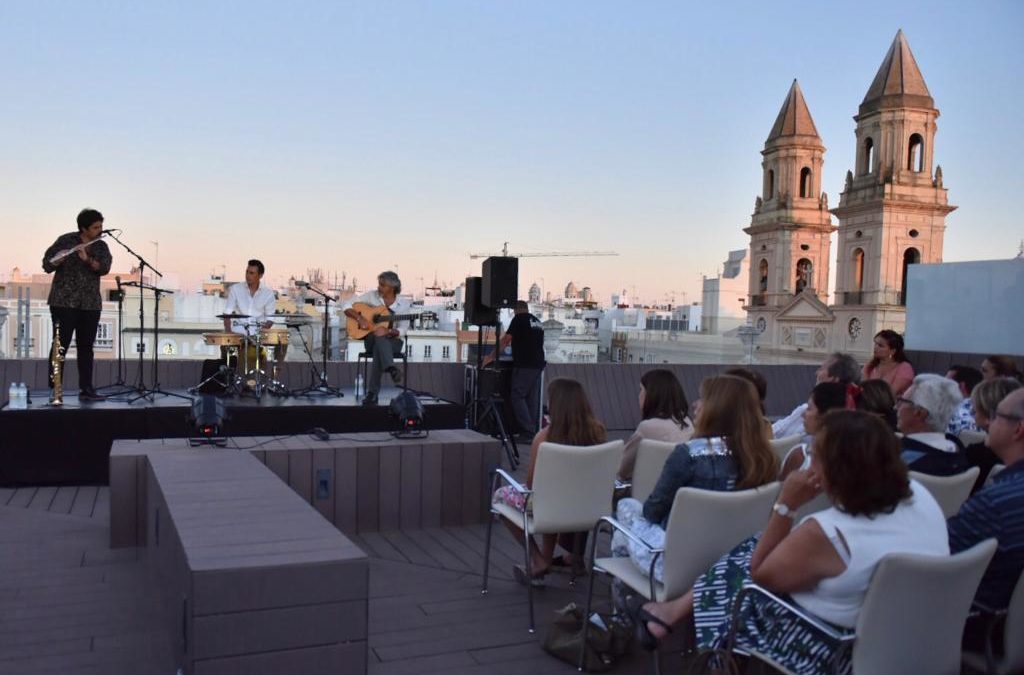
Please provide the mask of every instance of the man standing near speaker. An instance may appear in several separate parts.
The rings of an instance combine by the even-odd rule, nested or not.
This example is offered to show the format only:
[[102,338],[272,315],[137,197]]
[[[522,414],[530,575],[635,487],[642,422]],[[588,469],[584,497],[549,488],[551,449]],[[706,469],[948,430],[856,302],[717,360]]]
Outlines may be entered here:
[[391,325],[384,324],[374,325],[352,307],[359,302],[374,308],[384,307],[392,314],[407,314],[410,306],[408,300],[400,297],[401,281],[394,271],[386,271],[378,275],[378,288],[352,298],[344,304],[343,311],[346,317],[355,320],[359,328],[363,330],[373,329],[364,338],[364,351],[372,355],[372,365],[363,404],[368,406],[377,405],[383,372],[387,372],[396,386],[402,383],[402,372],[394,366],[394,356],[402,353],[403,343],[399,336],[398,323]]
[[[515,303],[515,314],[506,332],[501,338],[499,351],[503,351],[511,345],[513,365],[511,380],[510,402],[520,433],[531,440],[539,427],[539,415],[541,375],[546,364],[544,353],[544,333],[543,326],[539,319],[530,313],[527,302],[520,300]],[[493,352],[482,361],[484,365],[491,363],[496,357]]]

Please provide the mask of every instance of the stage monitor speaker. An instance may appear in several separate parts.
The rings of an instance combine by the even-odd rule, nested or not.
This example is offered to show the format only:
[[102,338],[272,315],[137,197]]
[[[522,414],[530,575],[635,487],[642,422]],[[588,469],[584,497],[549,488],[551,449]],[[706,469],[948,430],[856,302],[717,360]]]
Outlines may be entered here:
[[518,290],[518,258],[509,256],[507,257],[491,257],[484,260],[482,268],[482,300],[484,305],[494,308],[511,308],[517,300]]
[[465,320],[474,325],[481,326],[492,326],[497,324],[497,310],[483,305],[481,295],[482,277],[467,277],[464,309]]

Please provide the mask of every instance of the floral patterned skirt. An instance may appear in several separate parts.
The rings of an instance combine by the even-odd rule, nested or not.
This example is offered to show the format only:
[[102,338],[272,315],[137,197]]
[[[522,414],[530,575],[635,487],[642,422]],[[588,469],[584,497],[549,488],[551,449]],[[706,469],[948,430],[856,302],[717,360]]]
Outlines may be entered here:
[[[832,674],[832,661],[835,645],[824,633],[794,618],[791,613],[758,595],[747,595],[741,612],[736,639],[736,647],[744,651],[755,651],[764,654],[789,670],[802,675]],[[702,649],[724,649],[731,626],[731,614],[735,598],[741,588],[749,581],[751,557],[759,539],[758,534],[744,541],[716,562],[694,585],[694,621],[698,646]],[[839,673],[851,672],[850,650],[841,656]]]

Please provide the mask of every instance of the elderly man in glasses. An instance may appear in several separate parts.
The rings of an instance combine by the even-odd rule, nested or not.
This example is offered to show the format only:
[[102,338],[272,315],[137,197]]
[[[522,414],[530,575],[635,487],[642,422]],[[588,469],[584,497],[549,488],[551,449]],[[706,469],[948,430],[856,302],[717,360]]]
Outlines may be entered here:
[[897,401],[896,405],[898,430],[904,434],[901,440],[903,458],[909,469],[923,473],[940,476],[946,476],[960,473],[968,468],[967,458],[962,446],[957,438],[947,433],[948,423],[963,399],[956,382],[935,374],[923,374],[915,377],[911,386]]

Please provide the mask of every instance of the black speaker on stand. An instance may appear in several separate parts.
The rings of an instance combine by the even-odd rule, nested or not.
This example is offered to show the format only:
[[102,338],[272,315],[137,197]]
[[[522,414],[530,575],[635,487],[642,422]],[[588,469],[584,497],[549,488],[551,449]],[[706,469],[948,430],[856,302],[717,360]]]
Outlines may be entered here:
[[485,259],[482,266],[482,300],[484,305],[494,308],[511,308],[517,300],[518,294],[518,258],[510,256],[498,256]]
[[489,306],[483,302],[481,277],[467,277],[464,310],[465,318],[468,323],[479,326],[493,326],[497,324],[498,318],[498,310]]

